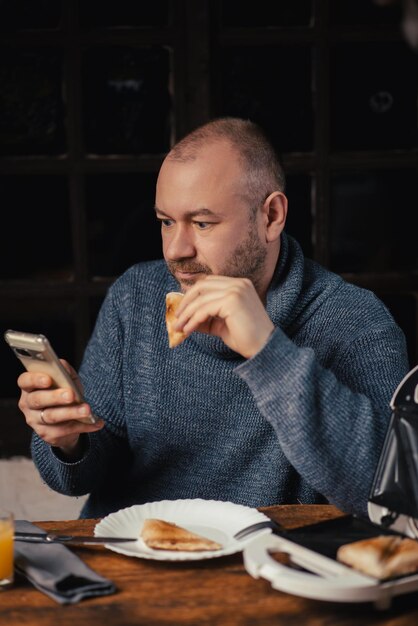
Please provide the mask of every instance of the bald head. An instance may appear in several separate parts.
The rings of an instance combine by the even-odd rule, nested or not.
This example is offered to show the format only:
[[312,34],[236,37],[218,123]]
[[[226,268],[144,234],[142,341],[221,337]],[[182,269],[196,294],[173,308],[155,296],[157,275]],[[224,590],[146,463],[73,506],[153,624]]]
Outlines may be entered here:
[[194,130],[176,144],[167,156],[167,160],[186,163],[197,159],[203,149],[211,144],[229,142],[241,169],[242,178],[240,187],[250,208],[254,210],[274,191],[284,192],[285,186],[285,176],[274,149],[259,126],[248,120],[227,117],[212,121]]

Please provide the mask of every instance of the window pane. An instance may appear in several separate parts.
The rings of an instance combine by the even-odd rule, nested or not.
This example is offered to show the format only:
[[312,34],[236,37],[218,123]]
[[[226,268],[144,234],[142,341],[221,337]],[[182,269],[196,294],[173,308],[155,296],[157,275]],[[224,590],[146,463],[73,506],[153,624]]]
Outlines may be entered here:
[[312,115],[310,49],[303,47],[262,46],[264,47],[239,47],[224,50],[222,65],[222,101],[220,114],[243,117],[259,123],[267,132],[279,153],[287,151],[308,150],[312,148],[313,123]]
[[391,24],[396,26],[400,22],[401,16],[401,2],[392,2],[391,4],[379,6],[374,0],[334,0],[330,2],[330,10],[331,22],[335,24],[348,25],[364,25]]
[[0,58],[0,155],[57,154],[65,151],[64,119],[64,108],[61,85],[62,57],[60,52],[49,50],[17,50],[9,48],[2,48]]
[[311,0],[298,0],[298,2],[271,2],[271,0],[258,0],[256,7],[256,11],[253,3],[243,3],[242,0],[224,0],[222,3],[222,21],[224,26],[231,27],[263,27],[286,26],[296,26],[309,24],[311,17]]
[[171,100],[169,90],[169,66],[170,62],[168,50],[158,47],[137,49],[114,47],[96,49],[87,51],[84,70],[85,135],[87,151],[91,153],[157,153],[169,151]]
[[416,233],[414,227],[418,209],[418,189],[416,184],[418,172],[414,170],[397,170],[347,174],[334,177],[331,184],[331,268],[338,272],[360,272],[413,271],[418,269],[418,247],[416,243]]
[[139,261],[162,258],[160,227],[156,219],[154,210],[156,174],[135,173],[131,174],[90,176],[87,180],[87,231],[90,274],[94,276],[112,276],[120,274],[131,265]]
[[59,27],[62,16],[62,0],[2,0],[0,3],[0,31],[12,31],[28,29],[54,29]]
[[0,279],[37,279],[52,278],[68,280],[72,278],[71,226],[68,205],[68,193],[65,178],[57,176],[11,176],[0,176],[0,196],[2,200],[2,222],[3,236],[0,248]]
[[[75,360],[75,330],[73,320],[75,316],[75,306],[71,301],[45,298],[42,301],[25,297],[20,298],[14,297],[0,303],[0,322],[3,332],[8,329],[20,331],[46,334],[59,357],[66,359],[76,367],[79,365]],[[0,378],[0,398],[18,398],[19,392],[16,381],[18,376],[25,370],[3,339],[0,343],[0,370],[3,374]]]
[[115,27],[147,27],[166,26],[169,21],[169,14],[170,2],[167,0],[153,0],[153,2],[143,2],[136,0],[119,0],[116,2],[103,2],[103,0],[88,0],[90,1],[80,3],[80,19],[83,26],[88,28]]
[[417,146],[417,93],[418,77],[416,56],[404,43],[342,45],[336,48],[333,56],[331,86],[331,141],[333,149],[369,149],[408,148]]
[[304,254],[308,257],[313,257],[312,232],[313,227],[312,222],[311,199],[311,177],[300,175],[287,176],[287,188],[286,193],[289,203],[286,224],[286,232],[297,240],[302,247]]
[[381,300],[386,304],[396,321],[403,331],[405,335],[407,344],[409,360],[411,366],[415,365],[418,361],[418,355],[416,349],[417,343],[416,304],[416,299],[414,295],[390,294],[378,294]]

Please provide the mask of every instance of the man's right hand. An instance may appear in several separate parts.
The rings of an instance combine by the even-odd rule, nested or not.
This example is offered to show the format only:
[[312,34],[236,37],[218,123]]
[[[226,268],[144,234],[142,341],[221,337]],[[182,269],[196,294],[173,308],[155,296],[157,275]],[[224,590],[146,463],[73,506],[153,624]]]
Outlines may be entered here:
[[[92,415],[90,406],[86,403],[75,403],[74,391],[69,388],[52,389],[52,378],[44,373],[25,372],[19,376],[17,383],[21,390],[21,395],[18,406],[23,413],[27,423],[44,441],[52,446],[60,448],[65,455],[69,457],[77,456],[80,434],[99,431],[104,425],[104,421],[100,419],[94,424],[87,424],[79,420]],[[61,361],[81,391],[81,383],[75,370],[65,361]]]

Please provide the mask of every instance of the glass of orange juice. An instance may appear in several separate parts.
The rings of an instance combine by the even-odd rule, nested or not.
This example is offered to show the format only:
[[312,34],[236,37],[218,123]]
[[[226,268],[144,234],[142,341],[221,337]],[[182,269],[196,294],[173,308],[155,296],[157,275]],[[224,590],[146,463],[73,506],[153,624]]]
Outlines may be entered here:
[[13,580],[14,567],[13,564],[13,555],[14,545],[13,541],[14,533],[14,521],[12,513],[0,510],[0,590],[12,584]]

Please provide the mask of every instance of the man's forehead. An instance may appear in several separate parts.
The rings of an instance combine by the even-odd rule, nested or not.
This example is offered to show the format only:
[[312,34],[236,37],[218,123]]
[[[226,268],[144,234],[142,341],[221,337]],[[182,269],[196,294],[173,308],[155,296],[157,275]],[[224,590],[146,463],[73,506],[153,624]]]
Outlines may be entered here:
[[172,158],[169,154],[163,162],[160,172],[159,179],[165,179],[174,177],[178,177],[192,180],[196,177],[202,178],[223,179],[232,179],[241,178],[243,173],[241,160],[236,150],[228,142],[220,142],[218,143],[212,143],[207,146],[203,146],[194,154],[194,158],[182,159]]

